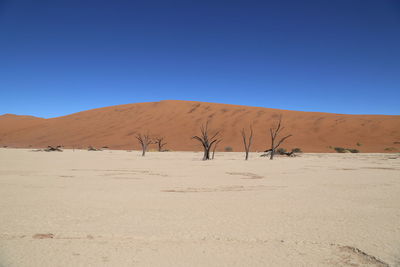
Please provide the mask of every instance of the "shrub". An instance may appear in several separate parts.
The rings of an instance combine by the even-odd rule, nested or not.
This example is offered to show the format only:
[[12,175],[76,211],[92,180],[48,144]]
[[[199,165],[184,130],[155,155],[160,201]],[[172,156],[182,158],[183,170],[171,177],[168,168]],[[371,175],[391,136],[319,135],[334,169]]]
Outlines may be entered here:
[[359,150],[355,149],[346,149],[352,153],[359,153]]
[[346,151],[346,149],[342,147],[334,147],[334,150],[338,153],[345,153]]
[[336,147],[334,148],[337,153],[359,153],[359,150],[355,149],[347,148],[340,147]]
[[233,148],[229,146],[228,146],[224,148],[224,151],[227,152],[232,152],[233,150]]
[[292,152],[297,153],[302,153],[302,150],[299,148],[294,148],[293,147]]
[[276,152],[281,155],[283,155],[286,151],[286,149],[284,148],[278,148]]
[[385,151],[390,151],[388,152],[393,151],[398,150],[396,148],[392,147],[388,147],[383,150]]
[[358,142],[357,143],[356,145],[358,146],[361,146],[362,144]]

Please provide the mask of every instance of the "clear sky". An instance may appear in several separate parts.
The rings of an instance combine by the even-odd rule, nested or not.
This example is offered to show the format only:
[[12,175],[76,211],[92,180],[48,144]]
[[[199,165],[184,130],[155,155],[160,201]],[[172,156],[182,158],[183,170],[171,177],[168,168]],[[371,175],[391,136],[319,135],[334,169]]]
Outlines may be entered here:
[[296,110],[357,114],[400,114],[400,0],[321,0],[309,1],[293,0],[259,1],[245,0],[159,1],[77,0],[0,0],[0,114],[9,113],[33,115],[47,118],[64,115],[84,110],[112,105],[163,100],[192,100]]

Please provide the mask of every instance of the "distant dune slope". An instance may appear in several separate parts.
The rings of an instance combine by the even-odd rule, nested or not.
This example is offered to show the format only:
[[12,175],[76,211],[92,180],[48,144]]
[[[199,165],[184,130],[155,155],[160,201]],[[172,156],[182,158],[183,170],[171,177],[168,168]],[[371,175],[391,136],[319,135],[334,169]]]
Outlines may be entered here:
[[254,144],[251,151],[258,151],[265,150],[270,145],[269,129],[279,115],[283,115],[284,133],[294,135],[282,146],[287,149],[298,147],[307,152],[334,152],[333,147],[357,148],[362,152],[400,152],[400,116],[372,115],[348,115],[312,112],[303,112],[244,106],[188,101],[162,101],[156,102],[121,105],[89,110],[61,117],[46,119],[8,114],[0,116],[0,145],[12,147],[45,147],[49,145],[62,145],[66,147],[85,148],[90,145],[98,147],[107,146],[114,149],[140,149],[135,136],[139,132],[165,136],[167,144],[166,148],[172,150],[201,150],[199,143],[190,138],[194,135],[198,134],[200,125],[210,119],[210,128],[214,130],[220,130],[223,141],[218,145],[218,150],[223,150],[227,147],[232,147],[234,151],[243,151],[243,147],[240,132],[243,127],[248,128],[249,124],[253,124],[254,134]]

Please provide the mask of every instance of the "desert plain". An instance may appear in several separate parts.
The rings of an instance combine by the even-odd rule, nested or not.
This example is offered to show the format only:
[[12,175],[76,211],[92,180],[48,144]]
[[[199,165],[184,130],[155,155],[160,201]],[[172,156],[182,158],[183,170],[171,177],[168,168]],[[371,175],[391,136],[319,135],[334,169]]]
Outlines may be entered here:
[[349,154],[305,153],[293,158],[277,157],[272,161],[252,152],[248,161],[244,161],[244,152],[217,152],[214,160],[202,162],[202,152],[149,152],[142,158],[139,151],[90,151],[66,149],[62,152],[34,152],[29,149],[0,149],[0,266],[400,266],[400,155],[372,153]]

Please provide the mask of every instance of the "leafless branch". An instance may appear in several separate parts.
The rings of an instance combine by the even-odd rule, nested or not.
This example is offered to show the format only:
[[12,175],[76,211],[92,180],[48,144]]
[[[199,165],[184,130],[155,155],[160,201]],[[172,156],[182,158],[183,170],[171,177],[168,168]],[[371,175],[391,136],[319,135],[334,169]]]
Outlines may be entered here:
[[149,134],[142,134],[140,133],[135,136],[136,138],[139,142],[142,148],[142,156],[145,156],[146,150],[147,152],[148,144],[149,146],[152,142],[152,141]]
[[282,127],[282,116],[280,116],[276,127],[272,127],[270,128],[271,144],[271,148],[267,151],[270,151],[270,159],[272,160],[276,151],[281,144],[287,139],[292,136],[291,134],[283,137],[277,143],[277,138],[282,131],[283,131],[284,127]]
[[248,160],[248,157],[250,149],[252,143],[253,135],[253,129],[251,125],[250,126],[250,135],[248,141],[247,139],[245,129],[243,128],[241,132],[245,149],[246,154],[245,155],[245,160]]
[[217,137],[219,135],[219,131],[213,134],[211,138],[209,138],[209,134],[210,136],[208,125],[209,127],[209,121],[207,121],[205,125],[201,125],[200,129],[201,133],[201,135],[199,136],[194,136],[191,138],[197,140],[202,144],[204,152],[203,159],[204,160],[209,160],[210,158],[210,151],[213,145],[220,141]]
[[158,151],[161,152],[163,151],[163,148],[167,143],[164,142],[164,138],[165,139],[163,136],[159,137],[161,136],[157,137],[153,140],[155,140],[154,143],[157,144],[158,148]]
[[214,145],[212,155],[212,159],[214,159],[214,155],[218,144],[223,140],[221,139],[220,139],[216,141]]

